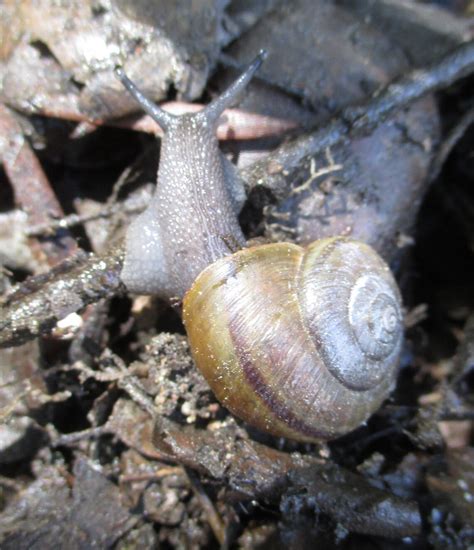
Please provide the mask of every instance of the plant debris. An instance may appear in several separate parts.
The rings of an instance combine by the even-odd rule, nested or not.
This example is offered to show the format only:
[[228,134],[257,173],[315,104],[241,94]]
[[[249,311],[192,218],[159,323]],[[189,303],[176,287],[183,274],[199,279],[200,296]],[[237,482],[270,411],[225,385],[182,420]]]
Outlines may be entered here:
[[[474,286],[473,99],[474,45],[469,2],[429,2],[296,0],[291,6],[281,0],[173,2],[111,0],[62,3],[5,1],[0,9],[0,290],[0,542],[1,548],[308,548],[399,547],[468,548],[474,544],[473,398],[474,370]],[[306,445],[263,434],[233,417],[216,399],[193,362],[178,310],[150,297],[129,295],[121,280],[124,230],[149,201],[156,178],[159,128],[140,112],[113,74],[119,64],[151,98],[176,113],[197,110],[209,102],[262,47],[270,55],[240,105],[226,112],[217,132],[226,156],[236,164],[248,195],[239,218],[246,236],[252,242],[283,240],[301,243],[340,233],[368,241],[385,257],[397,277],[405,302],[405,340],[397,386],[389,400],[361,428],[332,442]]]

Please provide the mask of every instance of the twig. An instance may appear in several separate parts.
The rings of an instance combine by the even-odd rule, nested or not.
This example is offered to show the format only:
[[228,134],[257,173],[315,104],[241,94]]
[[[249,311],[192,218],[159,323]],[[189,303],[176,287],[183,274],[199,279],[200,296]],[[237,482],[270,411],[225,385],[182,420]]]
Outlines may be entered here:
[[[148,185],[143,185],[140,189],[140,193],[135,193],[118,203],[118,195],[125,185],[134,181],[139,174],[135,171],[142,162],[144,157],[149,152],[145,150],[145,153],[138,156],[131,165],[126,167],[116,181],[113,187],[112,192],[99,212],[88,214],[71,214],[58,219],[28,227],[25,233],[29,236],[49,235],[58,230],[72,227],[92,221],[112,217],[118,215],[139,213],[145,209],[150,200],[151,192]],[[109,238],[113,233],[114,227],[108,229]]]
[[80,431],[67,434],[61,434],[57,436],[51,440],[51,444],[53,447],[64,446],[68,446],[76,443],[80,441],[88,439],[103,436],[101,435],[112,433],[107,428],[103,426],[96,427],[90,428]]
[[119,479],[120,483],[131,483],[143,481],[156,481],[168,476],[175,475],[180,475],[184,476],[185,472],[184,468],[181,466],[167,466],[159,469],[155,472],[152,472],[140,474],[129,474],[121,475]]
[[459,121],[449,133],[441,145],[437,154],[432,164],[430,172],[430,180],[433,181],[438,177],[445,162],[451,152],[458,142],[463,136],[468,128],[474,123],[474,107],[473,107],[464,113]]
[[152,418],[156,418],[156,408],[151,398],[134,377],[128,376],[130,377],[125,377],[117,381],[117,385],[127,393],[131,399],[150,415]]
[[[120,279],[120,273],[123,262],[123,247],[119,245],[110,250],[106,256],[100,257],[91,255],[85,263],[76,267],[67,273],[58,273],[45,283],[40,289],[18,299],[6,303],[0,310],[0,347],[6,347],[21,344],[41,334],[49,332],[55,326],[56,322],[71,313],[80,310],[88,304],[95,302],[101,298],[113,295],[125,288]],[[21,294],[17,292],[15,296]]]
[[[248,112],[240,109],[227,109],[220,120],[216,132],[219,140],[245,140],[269,137],[282,134],[299,126],[295,121]],[[91,128],[104,125],[124,128],[153,134],[160,138],[163,134],[163,130],[148,115],[136,116],[128,116],[116,119],[92,119],[77,111],[49,105],[46,109],[35,109],[35,114],[86,123]],[[195,112],[203,109],[205,105],[181,102],[166,102],[160,105],[166,111],[178,115]]]
[[417,69],[398,79],[360,105],[346,108],[340,116],[334,119],[324,127],[313,132],[305,134],[293,141],[283,145],[264,159],[241,171],[241,175],[248,187],[264,185],[282,198],[291,190],[287,182],[292,182],[293,173],[305,159],[318,155],[326,149],[360,135],[371,131],[383,122],[391,114],[409,105],[425,95],[450,85],[457,80],[468,75],[474,71],[474,41],[469,41],[426,69]]
[[452,52],[427,68],[415,70],[392,83],[378,93],[367,103],[359,107],[350,107],[344,111],[343,118],[349,122],[352,133],[360,131],[365,132],[379,125],[389,114],[413,102],[427,94],[448,86],[473,71],[474,67],[474,41],[470,41],[458,47]]
[[311,186],[314,181],[322,176],[334,173],[343,170],[343,165],[339,164],[335,164],[331,156],[329,149],[326,149],[326,154],[328,162],[328,165],[320,168],[317,168],[316,162],[315,158],[311,158],[310,163],[309,176],[303,183],[292,189],[291,194],[299,194],[311,188]]
[[126,391],[130,398],[145,411],[150,415],[152,419],[156,418],[156,408],[151,398],[144,388],[140,383],[136,377],[132,375],[125,362],[120,357],[108,350],[106,350],[102,356],[102,361],[107,359],[112,362],[114,367],[122,376],[118,377],[116,381],[118,387]]
[[[282,452],[250,440],[238,438],[232,428],[213,431],[186,429],[175,423],[162,420],[156,427],[154,443],[158,450],[168,454],[168,459],[180,463],[222,483],[242,499],[255,499],[279,504],[284,511],[285,501],[295,498],[300,509],[308,510],[314,507],[316,513],[323,512],[349,530],[359,533],[396,538],[420,534],[421,520],[417,503],[405,500],[371,485],[363,478],[333,463],[321,461],[312,457]],[[286,509],[295,513],[295,508],[290,506]]]
[[[24,136],[21,128],[9,109],[0,104],[0,135],[4,136],[5,140],[0,148],[3,165],[6,173],[13,188],[16,201],[26,212],[31,223],[36,224],[44,223],[55,217],[63,217],[64,213],[36,156]],[[36,252],[35,256],[43,263],[52,266],[76,252],[78,247],[66,229],[54,236],[40,240],[33,248]]]
[[133,196],[128,198],[122,202],[104,206],[102,211],[91,214],[71,214],[57,220],[31,226],[26,231],[27,236],[34,236],[48,234],[63,228],[69,228],[92,221],[99,219],[108,218],[120,213],[132,214],[142,212],[149,202],[150,196],[141,196]]
[[185,468],[186,473],[194,493],[198,499],[202,507],[207,518],[207,520],[217,540],[222,547],[225,541],[225,535],[226,531],[224,523],[222,519],[216,510],[212,502],[206,493],[196,473],[189,468]]

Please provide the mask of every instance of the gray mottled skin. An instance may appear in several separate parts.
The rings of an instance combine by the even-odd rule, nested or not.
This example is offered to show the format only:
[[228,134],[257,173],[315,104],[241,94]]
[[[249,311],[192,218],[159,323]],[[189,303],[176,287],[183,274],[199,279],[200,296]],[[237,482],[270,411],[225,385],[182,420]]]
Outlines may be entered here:
[[144,109],[158,122],[165,132],[162,141],[156,191],[148,207],[130,226],[126,235],[126,253],[121,278],[131,292],[157,295],[166,299],[181,299],[202,270],[217,259],[233,252],[236,246],[244,246],[245,240],[237,219],[239,205],[242,201],[242,191],[235,186],[236,178],[232,176],[232,168],[219,151],[215,130],[216,123],[223,110],[235,101],[251,79],[263,60],[265,52],[261,52],[244,73],[220,96],[200,112],[176,117],[164,112],[145,97],[121,71],[117,71],[119,78]]

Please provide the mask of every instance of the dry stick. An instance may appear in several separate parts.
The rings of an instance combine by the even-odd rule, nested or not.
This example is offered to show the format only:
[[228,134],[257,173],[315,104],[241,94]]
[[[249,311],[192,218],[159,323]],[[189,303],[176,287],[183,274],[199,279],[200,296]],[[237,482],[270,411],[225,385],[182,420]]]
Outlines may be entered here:
[[452,128],[440,147],[435,159],[432,164],[430,172],[430,180],[433,181],[438,177],[445,162],[455,146],[464,135],[466,131],[474,122],[474,106],[462,115],[462,116],[458,123]]
[[118,196],[124,186],[136,180],[138,176],[138,169],[148,152],[148,148],[143,153],[138,156],[131,165],[125,168],[116,181],[113,186],[112,192],[103,206],[100,211],[90,214],[71,214],[58,219],[30,226],[26,230],[27,236],[49,235],[55,231],[64,228],[69,228],[81,224],[99,219],[111,217],[117,214],[127,214],[138,213],[144,210],[150,200],[150,194],[142,192],[147,187],[141,186],[141,193],[133,194],[122,201],[118,203]]
[[51,446],[55,447],[62,446],[70,446],[84,440],[99,437],[103,435],[111,434],[112,432],[102,425],[97,427],[88,428],[81,431],[65,434],[55,435],[52,439]]
[[372,96],[368,101],[356,106],[349,107],[324,127],[311,133],[304,134],[295,140],[283,145],[264,159],[241,171],[241,175],[249,188],[263,184],[281,198],[290,192],[293,172],[299,168],[305,159],[316,156],[332,146],[372,131],[392,113],[405,107],[427,94],[448,86],[457,80],[474,72],[474,41],[469,41],[427,68],[415,70],[396,80]]
[[19,298],[5,304],[0,310],[0,347],[19,345],[43,333],[49,332],[61,318],[103,298],[111,296],[124,289],[119,275],[123,264],[123,250],[121,246],[116,246],[110,250],[108,254],[102,257],[91,255],[88,260],[66,273],[57,273],[38,290],[23,296],[19,291],[14,294]]
[[217,511],[208,495],[206,493],[196,473],[189,468],[184,467],[193,491],[201,505],[207,518],[207,520],[215,536],[221,547],[224,545],[225,539],[225,532],[226,532],[224,523]]
[[[242,176],[250,187],[265,183],[267,187],[274,189],[276,193],[287,193],[292,190],[286,183],[289,175],[307,158],[313,157],[330,147],[349,138],[372,130],[390,114],[429,93],[447,86],[474,71],[474,40],[461,46],[427,69],[415,70],[390,85],[362,105],[346,109],[341,116],[313,133],[304,135],[293,141],[280,147],[264,160],[241,172]],[[0,347],[18,345],[50,330],[60,318],[58,308],[64,316],[104,297],[109,296],[123,287],[119,277],[123,259],[123,248],[119,247],[109,252],[104,258],[91,258],[86,265],[61,278],[47,282],[39,291],[0,309]],[[101,284],[95,284],[92,293],[90,288],[94,278],[98,278]],[[61,308],[54,307],[53,301],[61,300]]]
[[[226,109],[223,114],[216,129],[216,133],[219,140],[245,140],[269,137],[282,134],[299,126],[295,121],[268,116],[249,112],[239,109]],[[163,132],[153,120],[147,115],[145,115],[134,121],[127,120],[121,121],[113,121],[113,124],[124,126],[136,130],[154,134],[158,136],[162,136]],[[202,110],[205,106],[197,104],[185,104],[181,102],[168,102],[163,105],[164,110],[176,115],[180,115],[190,112],[196,112]]]
[[140,474],[124,474],[120,476],[119,481],[121,483],[131,483],[145,481],[156,481],[172,475],[178,475],[185,476],[185,469],[181,466],[167,466],[159,468],[156,472],[152,472]]
[[[16,202],[26,211],[30,224],[36,224],[44,223],[54,217],[64,217],[64,212],[34,152],[25,138],[21,127],[9,109],[0,104],[0,135],[6,139],[0,145],[0,155],[5,170],[13,189]],[[65,229],[61,233],[32,244],[35,255],[41,262],[51,267],[77,251],[77,246],[75,241]]]
[[[249,112],[239,109],[226,109],[219,122],[216,132],[219,140],[245,140],[269,137],[282,134],[299,126],[295,121]],[[35,114],[84,123],[87,127],[84,131],[90,131],[102,125],[124,128],[153,134],[159,137],[163,136],[163,131],[153,119],[147,115],[142,115],[138,117],[134,115],[115,119],[92,119],[77,110],[61,108],[61,101],[56,101],[57,105],[49,105],[44,108],[36,110]],[[205,105],[181,102],[166,102],[159,105],[162,109],[176,115],[196,112],[203,109]]]
[[[282,497],[295,498],[303,509],[326,514],[351,532],[395,538],[418,535],[421,527],[421,519],[417,503],[404,499],[372,486],[364,478],[333,463],[322,461],[308,455],[302,456],[298,453],[288,453],[276,450],[251,440],[237,438],[233,429],[225,428],[214,431],[191,429],[183,430],[183,426],[168,420],[158,423],[154,444],[167,455],[166,460],[174,461],[194,470],[222,484],[239,500],[259,500],[269,504],[281,504],[288,510],[288,506],[281,502]],[[225,540],[223,547],[229,542]]]
[[100,219],[112,217],[116,214],[121,213],[131,214],[143,211],[149,202],[145,197],[137,197],[133,196],[130,201],[126,200],[122,202],[109,205],[105,205],[102,211],[91,214],[71,214],[58,219],[28,227],[26,231],[27,236],[34,236],[47,235],[64,228],[71,228],[75,226]]

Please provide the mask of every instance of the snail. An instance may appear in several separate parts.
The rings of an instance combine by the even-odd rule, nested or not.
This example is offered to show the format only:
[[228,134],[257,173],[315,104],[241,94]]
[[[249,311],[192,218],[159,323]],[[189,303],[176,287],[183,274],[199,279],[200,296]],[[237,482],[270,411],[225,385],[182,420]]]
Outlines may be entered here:
[[121,70],[117,70],[118,77],[143,108],[163,129],[157,188],[148,208],[131,223],[126,235],[126,252],[121,278],[131,292],[157,295],[168,300],[179,299],[194,361],[223,405],[234,414],[255,427],[275,435],[308,442],[334,438],[349,432],[365,422],[387,397],[394,386],[403,334],[401,300],[397,285],[387,265],[369,245],[344,237],[321,239],[304,248],[291,243],[276,243],[247,247],[237,218],[242,191],[229,163],[219,151],[215,127],[220,116],[241,94],[263,61],[265,53],[261,52],[233,84],[202,111],[177,117],[165,112],[146,98]]

